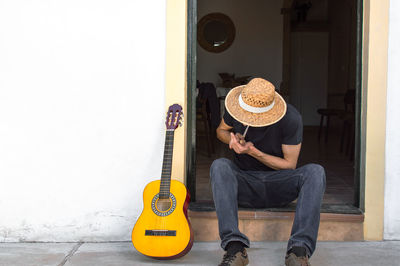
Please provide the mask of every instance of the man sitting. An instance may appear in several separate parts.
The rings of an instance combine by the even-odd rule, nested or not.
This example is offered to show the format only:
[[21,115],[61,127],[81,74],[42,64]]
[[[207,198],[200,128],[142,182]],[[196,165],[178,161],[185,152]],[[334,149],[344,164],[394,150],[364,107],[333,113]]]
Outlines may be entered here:
[[320,208],[325,188],[325,173],[322,166],[315,164],[309,164],[296,169],[297,162],[301,147],[303,129],[301,116],[293,106],[286,104],[284,100],[275,90],[274,86],[266,80],[259,78],[254,78],[246,85],[233,88],[228,94],[225,101],[226,112],[217,130],[217,137],[236,153],[233,161],[223,158],[214,161],[210,170],[212,190],[218,219],[221,246],[226,252],[220,265],[247,265],[249,260],[245,248],[250,246],[249,240],[238,228],[238,205],[242,207],[257,208],[282,207],[288,204],[297,198],[296,212],[291,234],[288,244],[285,262],[287,266],[302,266],[310,265],[308,260],[315,250],[320,218]]

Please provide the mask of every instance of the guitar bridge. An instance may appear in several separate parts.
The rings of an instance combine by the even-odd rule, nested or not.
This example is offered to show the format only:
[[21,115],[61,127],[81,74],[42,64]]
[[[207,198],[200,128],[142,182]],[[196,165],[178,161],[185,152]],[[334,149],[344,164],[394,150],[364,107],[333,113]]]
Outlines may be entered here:
[[176,230],[146,230],[145,233],[146,236],[176,236]]

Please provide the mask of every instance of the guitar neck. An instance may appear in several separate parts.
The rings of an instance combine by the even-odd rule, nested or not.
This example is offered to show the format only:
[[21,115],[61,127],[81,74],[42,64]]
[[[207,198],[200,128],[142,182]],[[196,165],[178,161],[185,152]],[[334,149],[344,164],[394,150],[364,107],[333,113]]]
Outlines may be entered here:
[[168,130],[166,131],[165,142],[162,171],[161,176],[161,180],[159,196],[161,198],[169,198],[170,190],[171,176],[172,162],[173,154],[174,134],[174,130]]

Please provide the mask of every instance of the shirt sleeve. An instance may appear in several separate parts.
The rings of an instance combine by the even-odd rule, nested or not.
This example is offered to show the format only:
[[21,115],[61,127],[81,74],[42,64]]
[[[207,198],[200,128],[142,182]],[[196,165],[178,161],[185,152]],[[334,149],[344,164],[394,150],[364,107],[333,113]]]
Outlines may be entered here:
[[291,145],[296,145],[301,143],[302,142],[303,130],[303,126],[302,119],[300,114],[296,115],[289,119],[283,128],[283,140],[282,144]]
[[228,126],[233,127],[234,118],[232,117],[226,109],[225,107],[225,109],[224,115],[223,117],[224,121]]

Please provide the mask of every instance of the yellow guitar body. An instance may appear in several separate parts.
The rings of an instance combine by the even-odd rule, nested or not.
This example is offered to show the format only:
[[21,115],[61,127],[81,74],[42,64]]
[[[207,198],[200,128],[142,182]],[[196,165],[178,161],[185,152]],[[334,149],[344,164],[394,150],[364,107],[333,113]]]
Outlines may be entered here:
[[160,193],[160,180],[149,183],[145,188],[143,194],[144,208],[133,229],[132,234],[132,242],[135,248],[144,255],[159,259],[169,259],[181,257],[187,253],[191,248],[193,244],[193,236],[190,224],[187,218],[187,208],[189,201],[189,196],[186,187],[180,182],[175,180],[171,180],[170,187],[170,198],[163,201],[167,201],[167,206],[162,208],[160,206],[159,191]]

